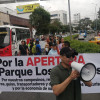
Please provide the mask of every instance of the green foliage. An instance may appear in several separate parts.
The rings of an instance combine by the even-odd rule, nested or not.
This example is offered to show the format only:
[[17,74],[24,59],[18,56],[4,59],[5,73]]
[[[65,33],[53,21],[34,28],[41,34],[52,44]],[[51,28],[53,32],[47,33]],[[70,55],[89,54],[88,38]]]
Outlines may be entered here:
[[79,34],[75,34],[77,35],[72,35],[73,40],[74,39],[78,38]]
[[70,41],[72,37],[72,40],[78,38],[79,34],[76,34],[74,35],[63,38],[66,40]]
[[54,33],[58,32],[57,33],[61,32],[62,23],[58,20],[57,19],[53,21],[49,26],[50,33],[54,34]]
[[63,33],[68,32],[70,32],[70,28],[69,25],[62,25],[61,29]]
[[[93,21],[92,26],[92,27],[95,31],[97,27],[97,30],[100,30],[100,19],[97,19]],[[96,25],[97,25],[97,26],[96,27]]]
[[32,13],[30,16],[30,19],[29,20],[30,24],[36,28],[38,35],[40,33],[41,34],[45,34],[49,32],[48,25],[49,27],[50,21],[50,13],[43,9],[44,8],[38,7],[40,8],[36,8]]
[[[93,43],[85,42],[73,39],[71,40],[69,36],[67,37],[64,38],[65,42],[66,40],[70,42],[71,47],[75,49],[78,53],[100,53],[100,45],[98,45]],[[74,36],[73,35],[73,37],[74,37]]]
[[50,33],[55,34],[53,33],[57,32],[57,26],[56,26],[52,24],[50,24],[49,27]]
[[91,22],[90,18],[83,18],[85,19],[81,19],[79,22],[79,24],[77,28],[79,30],[88,30],[88,25],[90,25],[91,27],[92,21]]
[[52,23],[49,25],[49,29],[50,33],[54,33],[52,34],[61,32],[64,33],[69,32],[70,28],[69,30],[69,25],[62,25],[62,23],[58,20],[57,19],[50,22]]

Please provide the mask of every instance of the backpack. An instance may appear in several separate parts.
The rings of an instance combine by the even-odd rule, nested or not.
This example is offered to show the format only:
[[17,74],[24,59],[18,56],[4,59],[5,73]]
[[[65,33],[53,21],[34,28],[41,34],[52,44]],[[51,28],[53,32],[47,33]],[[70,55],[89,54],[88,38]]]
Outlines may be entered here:
[[35,54],[36,54],[36,45],[33,45],[32,49],[32,53]]
[[36,55],[41,55],[41,46],[38,44],[36,44],[36,53],[37,51]]

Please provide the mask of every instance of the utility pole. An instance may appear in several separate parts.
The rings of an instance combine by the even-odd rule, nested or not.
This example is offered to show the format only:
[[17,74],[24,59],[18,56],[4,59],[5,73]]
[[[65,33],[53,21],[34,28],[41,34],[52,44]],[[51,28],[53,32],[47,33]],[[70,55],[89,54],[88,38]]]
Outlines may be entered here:
[[94,24],[95,32],[95,37],[97,34],[97,13],[96,8],[97,4],[93,3],[91,3],[95,5],[95,26]]
[[70,39],[72,39],[72,35],[71,24],[71,15],[70,4],[70,0],[68,0],[68,4],[69,14],[69,19],[70,31]]
[[95,28],[96,32],[95,35],[97,35],[97,15],[96,8],[97,4],[96,3],[95,9],[95,13],[96,19],[95,17],[96,20],[96,24],[95,26],[96,30]]

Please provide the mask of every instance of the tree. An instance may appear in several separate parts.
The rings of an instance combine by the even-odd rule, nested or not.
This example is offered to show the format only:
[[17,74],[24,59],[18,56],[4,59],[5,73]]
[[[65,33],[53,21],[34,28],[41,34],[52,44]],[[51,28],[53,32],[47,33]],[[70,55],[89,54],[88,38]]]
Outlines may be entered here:
[[56,33],[57,31],[57,33],[61,32],[62,23],[58,20],[57,19],[50,22],[52,23],[49,25],[49,29],[52,34]]
[[62,23],[57,19],[53,20],[52,19],[50,26],[49,24],[49,29],[50,33],[55,34],[55,33],[59,34],[60,32],[65,33],[70,31],[69,26],[70,25],[62,25]]
[[30,17],[29,21],[31,25],[35,27],[37,31],[37,34],[47,34],[49,31],[48,27],[50,23],[50,13],[43,9],[44,8],[38,7],[40,8],[36,8],[32,13],[30,16]]
[[68,32],[70,32],[70,26],[68,25],[62,25],[61,29],[63,33]]
[[83,18],[85,19],[81,19],[79,22],[79,26],[77,27],[81,30],[88,30],[88,26],[91,26],[92,22],[90,19],[91,18]]
[[95,30],[100,30],[100,19],[97,19],[93,21],[92,25],[92,29]]
[[79,24],[77,28],[79,30],[88,30],[89,28],[90,26],[91,28],[92,20],[91,22],[90,18],[83,18],[85,19],[81,19],[79,22]]

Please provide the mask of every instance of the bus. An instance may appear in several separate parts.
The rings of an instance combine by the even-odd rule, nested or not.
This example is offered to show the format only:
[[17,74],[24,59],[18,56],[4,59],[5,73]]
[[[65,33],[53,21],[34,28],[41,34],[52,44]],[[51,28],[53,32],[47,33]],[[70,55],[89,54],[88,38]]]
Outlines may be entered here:
[[30,40],[30,35],[31,35],[30,33],[30,29],[28,28],[15,26],[7,25],[4,25],[0,26],[0,56],[17,56],[18,55],[19,47],[20,43],[21,45],[21,40],[25,40],[27,44],[28,44]]

